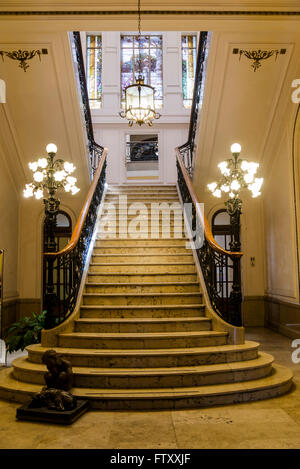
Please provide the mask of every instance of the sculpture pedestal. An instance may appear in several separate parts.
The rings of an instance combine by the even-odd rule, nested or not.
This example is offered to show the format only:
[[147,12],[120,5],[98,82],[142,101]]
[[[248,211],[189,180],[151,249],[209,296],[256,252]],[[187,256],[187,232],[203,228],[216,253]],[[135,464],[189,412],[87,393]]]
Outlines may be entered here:
[[58,411],[56,410],[50,410],[45,407],[37,408],[32,408],[28,407],[29,403],[18,408],[16,414],[16,418],[19,420],[25,420],[36,421],[68,425],[74,422],[89,409],[90,405],[88,400],[77,400],[77,405],[75,409],[71,410]]

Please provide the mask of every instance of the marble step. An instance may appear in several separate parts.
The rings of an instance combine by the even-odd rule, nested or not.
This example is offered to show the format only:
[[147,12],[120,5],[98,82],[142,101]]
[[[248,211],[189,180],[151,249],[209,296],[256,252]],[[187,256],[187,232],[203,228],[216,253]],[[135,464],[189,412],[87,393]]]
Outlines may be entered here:
[[[265,377],[270,375],[273,361],[273,357],[267,354],[260,353],[256,359],[252,360],[227,364],[201,365],[188,367],[148,368],[143,369],[139,368],[115,368],[111,369],[107,368],[79,367],[73,367],[73,371],[74,387],[93,388],[122,389],[146,389],[201,386],[248,381]],[[44,385],[44,374],[47,370],[45,365],[32,363],[26,357],[21,357],[14,360],[12,364],[14,378],[20,381]]]
[[146,227],[151,228],[157,230],[165,229],[169,227],[173,230],[183,229],[184,225],[183,224],[184,221],[181,215],[174,219],[172,216],[170,219],[161,219],[152,218],[150,214],[141,216],[136,214],[132,215],[113,214],[109,215],[105,215],[98,221],[97,228],[102,230],[108,226],[111,227],[115,225],[119,230],[120,225],[122,228],[126,222],[130,229],[134,223],[134,228],[139,222],[140,230],[143,226],[144,232]]
[[191,263],[194,261],[193,256],[191,252],[179,253],[170,253],[166,254],[161,252],[161,255],[144,253],[145,254],[110,254],[108,255],[95,253],[95,249],[92,254],[92,263],[129,263],[146,264],[161,263],[165,262],[166,264],[179,261],[188,261]]
[[186,292],[172,293],[130,293],[125,294],[123,293],[98,293],[83,293],[83,305],[105,305],[109,306],[118,305],[122,306],[126,305],[130,306],[135,305],[150,305],[157,306],[166,304],[171,305],[197,304],[201,303],[202,295],[198,292],[192,292],[184,293]]
[[60,347],[90,348],[97,349],[105,348],[128,349],[178,348],[187,347],[214,346],[227,344],[227,333],[215,331],[190,331],[188,332],[164,332],[142,333],[80,333],[76,332],[59,334],[58,341]]
[[136,203],[142,204],[146,202],[153,203],[159,203],[164,202],[171,203],[175,202],[180,203],[179,201],[178,194],[173,193],[157,194],[148,194],[140,195],[138,194],[134,195],[129,193],[127,194],[118,194],[116,195],[106,194],[105,203],[111,203],[120,204],[118,203],[124,204],[127,200],[127,204]]
[[117,239],[105,240],[101,239],[96,241],[95,245],[98,247],[107,247],[105,246],[122,248],[131,247],[160,247],[164,246],[169,247],[189,247],[190,243],[185,239],[178,239],[174,238],[172,239],[159,239],[161,240],[153,239],[146,240],[140,239]]
[[149,282],[158,284],[162,282],[192,281],[197,281],[197,273],[189,273],[159,272],[145,273],[123,272],[116,274],[117,273],[93,272],[89,271],[87,279],[88,283],[111,283],[113,282],[117,284],[126,282],[127,283],[135,283],[139,282],[144,283],[149,283]]
[[128,191],[138,190],[142,191],[146,190],[150,190],[154,192],[162,190],[177,190],[175,184],[163,184],[159,183],[155,184],[147,184],[149,183],[137,184],[134,183],[130,184],[109,184],[109,185],[107,189],[108,191],[113,190],[119,192],[123,190],[130,190]]
[[123,239],[134,240],[152,240],[156,241],[176,239],[183,240],[186,242],[188,241],[184,232],[179,230],[175,231],[169,230],[157,231],[141,231],[138,229],[128,228],[124,230],[123,229],[119,230],[111,227],[110,228],[97,232],[97,239],[110,240],[118,240],[122,241]]
[[192,254],[192,249],[186,249],[185,245],[179,246],[169,246],[165,245],[151,246],[129,246],[125,247],[111,246],[104,246],[98,245],[102,242],[97,240],[97,243],[93,250],[93,254],[100,254],[104,255],[111,254],[122,255],[120,254],[129,255],[151,255],[184,254]]
[[156,193],[152,191],[140,191],[124,192],[126,191],[118,192],[106,192],[105,201],[109,200],[113,200],[121,198],[122,201],[126,196],[128,200],[131,199],[139,201],[142,201],[146,199],[153,199],[159,201],[162,199],[175,199],[179,202],[178,192],[174,190],[169,190],[167,191],[160,191]]
[[194,304],[190,305],[184,304],[180,305],[108,305],[104,306],[94,305],[81,305],[80,312],[81,317],[86,318],[108,318],[112,317],[117,318],[146,317],[150,318],[187,317],[203,317],[205,313],[205,304]]
[[166,264],[162,262],[158,264],[158,262],[150,264],[128,263],[115,263],[112,262],[108,263],[90,263],[89,268],[89,273],[103,273],[107,274],[112,273],[117,276],[120,274],[127,274],[131,273],[142,274],[148,273],[149,274],[166,274],[170,273],[175,274],[185,274],[183,273],[191,274],[196,273],[196,268],[194,263],[190,262],[174,262]]
[[[92,408],[104,410],[135,410],[173,409],[197,407],[206,407],[267,399],[285,394],[291,390],[293,373],[287,368],[277,364],[272,367],[272,374],[266,377],[248,381],[202,386],[195,386],[183,388],[127,389],[72,388],[72,392],[76,397],[89,400]],[[35,393],[40,392],[41,388],[39,384],[20,382],[13,378],[11,367],[0,372],[0,398],[25,404]]]
[[85,292],[88,293],[155,293],[159,293],[186,292],[200,292],[200,287],[198,282],[185,282],[178,282],[152,283],[122,283],[116,284],[115,282],[103,284],[104,283],[85,283]]
[[[229,345],[188,348],[170,349],[153,349],[131,350],[103,349],[99,350],[91,349],[61,348],[55,347],[53,348],[74,366],[114,368],[142,368],[175,367],[227,363],[257,359],[259,343],[247,341],[243,344],[239,345]],[[36,363],[42,363],[42,355],[49,347],[43,347],[39,344],[33,344],[26,348],[30,361]]]
[[80,318],[75,321],[75,332],[117,333],[136,332],[146,333],[155,332],[170,332],[193,331],[211,330],[211,319],[204,317],[188,317],[166,318],[142,318],[137,317],[133,318]]
[[108,210],[113,205],[116,210],[126,210],[130,208],[135,211],[143,209],[147,206],[147,210],[151,209],[155,211],[162,208],[171,209],[174,213],[182,212],[182,206],[178,198],[179,197],[165,197],[158,199],[154,197],[150,197],[139,200],[129,198],[131,197],[123,198],[116,197],[113,199],[109,199],[105,198],[103,208],[104,210]]

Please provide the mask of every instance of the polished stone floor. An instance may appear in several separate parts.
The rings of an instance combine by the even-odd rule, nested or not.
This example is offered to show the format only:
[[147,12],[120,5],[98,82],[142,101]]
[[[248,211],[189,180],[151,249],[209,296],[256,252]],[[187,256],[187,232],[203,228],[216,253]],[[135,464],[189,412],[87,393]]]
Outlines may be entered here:
[[148,448],[181,449],[203,448],[208,449],[277,449],[300,448],[300,364],[292,363],[292,340],[263,328],[248,328],[247,339],[261,342],[261,350],[271,353],[278,363],[293,369],[295,385],[293,391],[285,396],[264,401],[211,408],[207,408],[171,411],[135,412],[113,412],[91,411],[69,427],[63,427],[56,425],[16,421],[15,417],[17,404],[0,401],[0,449],[99,449],[103,448],[118,449],[144,449]]

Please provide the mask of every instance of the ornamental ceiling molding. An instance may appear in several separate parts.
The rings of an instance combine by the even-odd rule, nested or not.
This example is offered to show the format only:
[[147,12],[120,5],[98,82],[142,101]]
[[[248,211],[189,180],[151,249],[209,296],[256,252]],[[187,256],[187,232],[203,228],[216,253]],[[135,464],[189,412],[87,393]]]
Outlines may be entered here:
[[[256,11],[236,10],[237,11],[230,10],[190,10],[192,11],[184,10],[143,10],[142,15],[168,16],[169,15],[187,15],[210,16],[300,16],[300,11]],[[42,11],[21,11],[14,10],[10,11],[0,11],[0,16],[98,16],[116,16],[121,15],[128,16],[137,14],[137,10],[101,11],[103,10],[86,10]]]

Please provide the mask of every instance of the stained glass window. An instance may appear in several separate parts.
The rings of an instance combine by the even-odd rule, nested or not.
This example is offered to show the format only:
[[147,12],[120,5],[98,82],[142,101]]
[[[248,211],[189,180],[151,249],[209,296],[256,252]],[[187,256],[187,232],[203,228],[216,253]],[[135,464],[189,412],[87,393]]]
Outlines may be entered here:
[[182,81],[183,103],[184,107],[190,108],[192,104],[194,84],[194,80],[196,68],[197,56],[197,35],[182,35]]
[[151,85],[155,90],[155,108],[161,108],[163,103],[163,90],[162,67],[162,35],[140,35],[140,45],[139,42],[139,36],[129,35],[121,35],[121,88],[122,104],[124,104],[125,95],[124,90],[126,87],[134,83],[139,74],[143,75],[145,84]]
[[87,84],[90,107],[92,109],[98,109],[101,107],[102,89],[102,50],[101,35],[91,35],[87,34],[87,48],[86,46],[87,53],[86,57],[87,77]]

